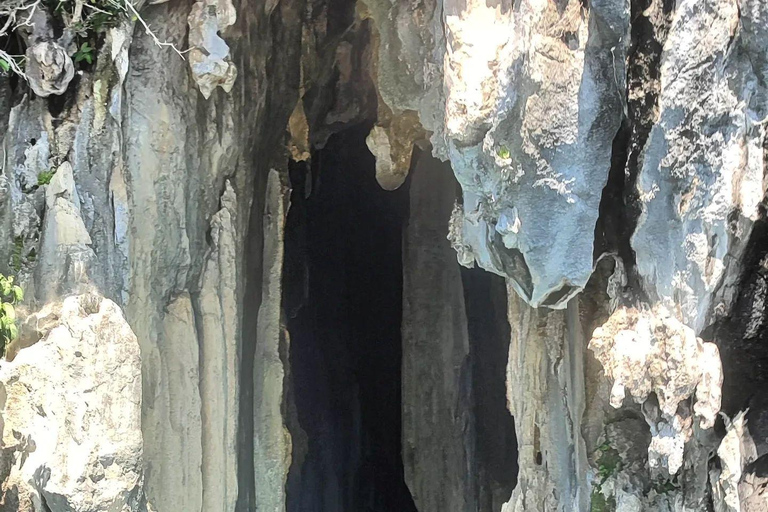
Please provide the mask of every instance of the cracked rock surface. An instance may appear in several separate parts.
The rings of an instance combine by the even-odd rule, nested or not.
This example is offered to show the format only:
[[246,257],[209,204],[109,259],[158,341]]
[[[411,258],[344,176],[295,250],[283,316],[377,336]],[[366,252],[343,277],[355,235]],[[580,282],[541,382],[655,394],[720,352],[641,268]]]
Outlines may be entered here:
[[765,198],[768,172],[768,2],[761,0],[161,0],[136,5],[152,34],[136,19],[100,31],[92,63],[73,62],[74,36],[45,2],[8,47],[26,55],[25,80],[0,73],[0,273],[14,276],[27,293],[19,309],[20,334],[0,361],[1,481],[5,511],[297,512],[384,512],[390,498],[400,512],[723,512],[767,512],[768,399],[768,227]]

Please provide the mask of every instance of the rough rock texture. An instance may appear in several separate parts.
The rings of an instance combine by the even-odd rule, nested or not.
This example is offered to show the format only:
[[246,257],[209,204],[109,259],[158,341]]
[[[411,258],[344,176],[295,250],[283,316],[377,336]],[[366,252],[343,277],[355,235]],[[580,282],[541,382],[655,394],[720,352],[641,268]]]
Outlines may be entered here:
[[465,446],[465,433],[471,426],[471,407],[465,382],[470,371],[468,365],[469,343],[460,270],[445,235],[447,219],[453,205],[454,184],[449,167],[425,156],[417,162],[410,191],[412,216],[404,240],[403,313],[403,450],[406,481],[419,511],[470,510],[477,508],[472,480],[466,472],[471,469],[472,457]]
[[188,20],[190,31],[189,37],[191,48],[189,55],[189,64],[195,80],[201,92],[206,99],[210,97],[214,89],[219,85],[225,92],[230,92],[237,76],[237,70],[230,57],[230,48],[218,33],[236,22],[236,10],[229,0],[213,1],[200,1],[195,3],[189,15]]
[[[254,479],[240,491],[238,459],[243,453],[251,466],[253,458],[238,429],[241,410],[253,411],[238,399],[242,366],[240,320],[243,308],[245,243],[252,202],[261,217],[263,186],[259,171],[278,145],[269,141],[279,135],[292,108],[282,90],[288,89],[295,100],[299,54],[287,55],[300,44],[288,34],[300,33],[300,19],[293,4],[237,16],[236,31],[254,32],[258,41],[240,61],[239,70],[252,86],[225,93],[219,87],[206,102],[189,73],[189,65],[168,48],[158,47],[143,29],[122,25],[108,31],[93,66],[71,83],[61,101],[49,103],[31,92],[17,94],[5,122],[1,203],[3,240],[0,249],[3,271],[20,275],[31,311],[40,303],[93,288],[120,305],[141,346],[142,386],[141,431],[135,423],[135,434],[143,437],[142,490],[155,511],[234,510],[239,496],[254,488]],[[167,3],[143,9],[142,15],[160,40],[181,44],[187,33],[191,4]],[[268,55],[278,47],[283,62],[267,65]],[[50,184],[38,184],[38,175],[56,170]],[[245,42],[229,45],[231,54],[239,53]],[[238,107],[246,94],[250,107]],[[231,14],[242,6],[228,4]]]
[[702,2],[678,1],[660,64],[660,88],[658,100],[658,119],[651,130],[643,155],[637,183],[643,209],[631,242],[645,286],[661,301],[680,310],[681,319],[697,331],[704,328],[713,308],[723,315],[733,300],[733,281],[738,277],[739,265],[732,263],[741,257],[765,192],[764,118],[766,114],[765,75],[760,63],[764,53],[755,46],[758,40],[765,42],[765,25],[768,9],[763,2],[736,2],[718,0]]
[[[417,108],[425,127],[436,132],[432,138],[436,154],[449,158],[464,192],[464,242],[482,267],[513,279],[516,289],[530,304],[563,308],[570,297],[586,284],[592,269],[593,238],[581,228],[597,222],[601,188],[606,184],[611,158],[611,141],[621,123],[625,74],[623,57],[629,41],[629,3],[624,1],[594,1],[586,11],[578,0],[563,2],[523,2],[513,8],[505,3],[491,4],[483,1],[445,2],[444,41],[438,34],[440,30],[427,21],[434,6],[426,2],[407,14],[396,4],[371,7],[373,13],[386,9],[388,18],[374,14],[382,41],[379,54],[379,85],[383,98],[393,110]],[[423,77],[439,73],[443,58],[426,58],[424,63],[412,63],[404,47],[422,54],[433,45],[438,56],[445,54],[444,87],[437,95],[426,91],[402,100],[402,84],[435,82]],[[416,30],[409,15],[427,22]],[[402,45],[386,44],[385,37],[400,39]],[[431,118],[442,111],[443,102],[445,115],[436,124]],[[385,19],[404,20],[384,29]],[[413,105],[414,96],[430,107]],[[400,55],[391,55],[392,48],[400,46]],[[430,37],[415,37],[431,29]],[[419,40],[431,43],[415,49]],[[422,113],[428,107],[432,117]]]
[[[606,376],[613,381],[609,402],[615,408],[620,408],[628,392],[637,403],[645,403],[651,393],[655,394],[658,405],[649,404],[644,410],[644,415],[649,422],[653,436],[649,449],[649,463],[651,468],[662,466],[674,474],[682,467],[684,446],[692,434],[692,411],[702,429],[712,428],[721,405],[722,370],[717,346],[712,343],[704,343],[694,335],[694,331],[670,315],[662,305],[651,311],[639,311],[620,308],[605,323],[594,331],[589,347],[603,366]],[[682,402],[692,398],[695,393],[692,410]]]
[[142,510],[143,492],[141,413],[141,363],[138,342],[117,305],[108,299],[93,294],[68,297],[62,302],[49,304],[35,316],[36,321],[50,321],[49,330],[40,341],[19,351],[12,361],[3,361],[0,367],[0,417],[2,421],[2,464],[0,471],[3,480],[0,507],[4,510],[35,511],[116,511],[125,512]]
[[65,92],[74,75],[74,66],[72,60],[63,48],[53,41],[44,41],[29,47],[26,53],[26,58],[29,63],[26,72],[30,86],[36,95],[43,97],[54,95],[60,95]]
[[455,183],[449,166],[424,153],[417,153],[415,164],[410,174],[410,218],[404,237],[403,314],[403,456],[406,481],[419,511],[462,510],[499,510],[508,499],[517,477],[515,428],[506,406],[505,377],[509,331],[506,319],[506,288],[502,279],[479,270],[470,272],[460,267],[445,235],[455,195]]
[[[34,22],[3,44],[27,55],[26,80],[0,75],[0,272],[16,275],[27,291],[26,311],[93,290],[123,312],[141,352],[141,421],[125,422],[125,440],[140,438],[130,494],[121,501],[160,512],[199,512],[412,510],[430,511],[765,511],[768,402],[758,396],[768,382],[768,225],[765,220],[768,4],[762,0],[269,0],[173,0],[137,5],[155,37],[135,20],[122,19],[98,38],[94,63],[72,62],[73,34],[52,17],[48,3],[39,3]],[[72,457],[57,459],[47,482],[33,480],[34,492],[60,493],[48,507],[83,498],[87,484],[107,486],[105,479],[57,482],[54,469],[75,467]],[[8,352],[0,374],[53,340],[33,344],[50,325],[33,314]],[[342,156],[346,174],[378,182],[345,181],[328,170]],[[3,433],[4,450],[16,453],[29,445]],[[317,213],[311,221],[287,223],[291,209]],[[309,344],[325,324],[333,327],[319,348]],[[284,262],[283,244],[309,257]],[[72,333],[86,327],[97,312],[73,320]],[[108,385],[134,385],[118,368]],[[13,478],[46,452],[37,447]],[[308,269],[310,262],[332,262],[334,268]],[[402,357],[395,339],[402,314]],[[188,63],[160,41],[175,44]],[[508,302],[497,290],[506,279]],[[80,401],[84,392],[55,402]]]
[[589,510],[589,484],[585,476],[588,471],[585,445],[581,435],[582,419],[584,412],[584,344],[576,305],[570,305],[568,311],[551,311],[531,308],[513,292],[515,286],[508,282],[509,296],[508,313],[511,331],[507,369],[507,398],[510,410],[515,419],[519,450],[518,458],[520,469],[518,483],[508,503],[501,509],[505,512],[520,510]]
[[281,358],[281,340],[284,335],[280,320],[280,301],[283,261],[284,233],[287,199],[286,190],[277,171],[273,170],[269,174],[265,196],[264,227],[265,232],[263,294],[257,322],[259,329],[253,372],[254,384],[254,466],[256,497],[256,510],[285,510],[286,504],[285,488],[291,461],[292,443],[282,412],[283,400],[284,362]]

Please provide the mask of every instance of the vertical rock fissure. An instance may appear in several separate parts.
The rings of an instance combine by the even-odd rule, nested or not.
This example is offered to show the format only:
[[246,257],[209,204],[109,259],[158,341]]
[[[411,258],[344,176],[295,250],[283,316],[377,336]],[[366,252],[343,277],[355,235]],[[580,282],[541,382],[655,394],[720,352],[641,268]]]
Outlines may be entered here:
[[290,345],[290,410],[295,407],[297,426],[289,419],[292,438],[300,441],[294,445],[287,485],[287,511],[296,512],[416,511],[404,481],[401,451],[401,355],[402,279],[401,240],[408,207],[407,184],[392,193],[381,189],[375,179],[375,162],[364,142],[371,125],[354,126],[331,137],[325,147],[312,155],[314,180],[311,191],[305,186],[306,165],[291,164],[291,204],[287,220],[283,302]]
[[627,63],[626,116],[613,140],[610,173],[600,202],[600,214],[596,228],[595,258],[600,257],[604,253],[615,253],[622,261],[627,277],[627,289],[631,289],[637,296],[632,298],[648,302],[648,298],[640,282],[636,267],[635,254],[630,242],[641,212],[636,182],[642,163],[642,153],[658,114],[658,100],[660,88],[661,59],[663,47],[671,21],[671,5],[663,0],[633,0],[631,4],[630,46]]
[[[768,401],[764,399],[762,391],[768,382],[768,311],[765,304],[768,297],[768,225],[765,208],[761,206],[760,217],[753,227],[743,258],[743,269],[738,286],[737,298],[730,311],[702,333],[702,337],[715,341],[720,351],[724,371],[722,407],[723,412],[731,417],[740,411],[750,407],[749,424],[750,431],[755,438],[758,429],[768,431]],[[764,444],[768,454],[768,443]],[[759,421],[758,416],[765,416]]]
[[475,448],[475,468],[478,511],[497,512],[509,498],[517,482],[518,465],[517,441],[513,418],[507,407],[505,381],[510,335],[510,328],[506,316],[507,302],[505,282],[502,278],[478,268],[461,269],[470,350],[472,399],[476,439]]
[[251,209],[248,234],[245,251],[245,270],[246,279],[243,308],[245,312],[243,320],[243,341],[240,378],[241,400],[239,405],[238,460],[238,499],[235,512],[247,512],[254,509],[255,505],[253,440],[254,430],[254,400],[253,393],[254,379],[253,370],[256,347],[256,326],[257,313],[261,305],[261,290],[263,282],[263,226],[262,219],[264,207],[263,200],[266,179],[259,179],[254,185],[254,202]]

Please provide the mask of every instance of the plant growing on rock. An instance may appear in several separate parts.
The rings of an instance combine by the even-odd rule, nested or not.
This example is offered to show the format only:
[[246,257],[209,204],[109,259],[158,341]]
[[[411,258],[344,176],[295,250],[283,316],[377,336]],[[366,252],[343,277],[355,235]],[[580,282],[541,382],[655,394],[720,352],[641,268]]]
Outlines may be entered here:
[[499,158],[504,159],[506,160],[511,158],[511,153],[510,151],[506,146],[502,145],[497,150],[497,154]]
[[0,348],[0,354],[4,354],[6,346],[18,336],[18,328],[16,324],[16,318],[15,305],[23,300],[23,291],[21,287],[14,284],[14,280],[13,276],[6,277],[0,273],[0,336],[2,345]]
[[[28,81],[36,95],[44,97],[63,94],[74,75],[75,66],[92,65],[97,56],[97,49],[108,29],[138,21],[158,45],[170,47],[182,56],[173,44],[161,41],[153,34],[148,25],[142,18],[131,0],[0,0],[0,40],[6,43],[0,47],[0,70],[18,75]],[[15,52],[5,51],[10,47],[16,48]]]
[[37,186],[49,185],[56,171],[53,169],[46,171],[40,172],[37,177]]

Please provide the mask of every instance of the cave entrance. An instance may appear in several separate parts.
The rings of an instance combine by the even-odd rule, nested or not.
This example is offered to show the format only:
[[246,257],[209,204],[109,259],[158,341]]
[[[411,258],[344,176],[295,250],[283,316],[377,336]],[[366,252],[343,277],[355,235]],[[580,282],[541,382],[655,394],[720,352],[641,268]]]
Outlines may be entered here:
[[287,484],[287,508],[289,512],[417,512],[404,479],[401,442],[401,408],[402,230],[408,215],[408,182],[394,192],[381,189],[375,179],[375,162],[364,141],[371,125],[360,125],[331,136],[324,148],[314,152],[311,164],[290,163],[291,204],[286,223],[284,287],[284,308],[289,338],[288,418],[293,442],[293,457]]

